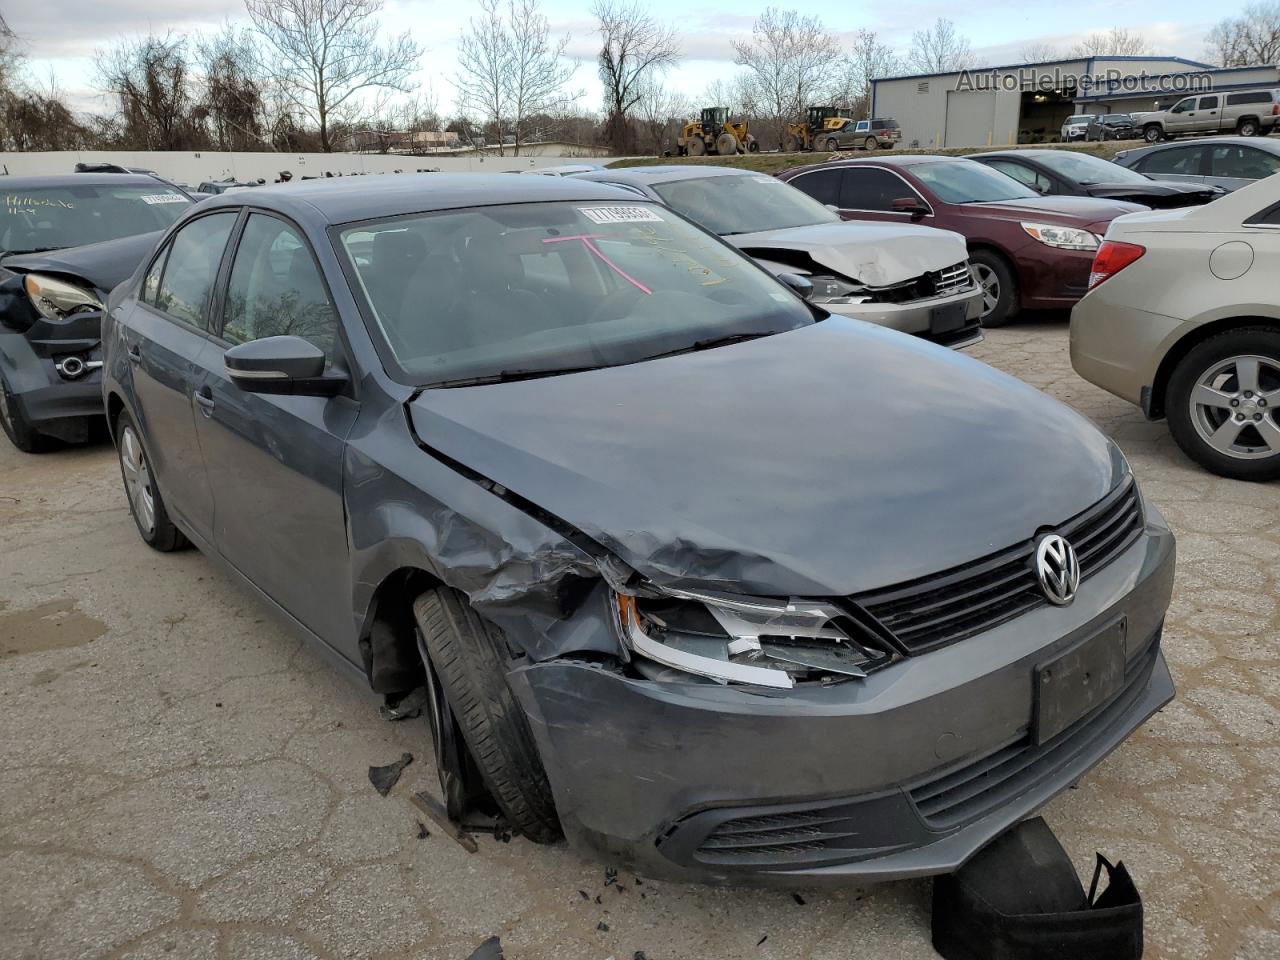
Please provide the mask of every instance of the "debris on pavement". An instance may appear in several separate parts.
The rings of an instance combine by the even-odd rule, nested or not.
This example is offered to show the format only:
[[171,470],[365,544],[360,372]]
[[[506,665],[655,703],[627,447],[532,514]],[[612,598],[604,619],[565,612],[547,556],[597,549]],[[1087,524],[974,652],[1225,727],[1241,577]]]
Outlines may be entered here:
[[597,930],[603,932],[608,932],[610,928],[608,924],[602,920],[597,924]]
[[427,692],[425,687],[418,687],[401,697],[386,696],[384,704],[379,707],[379,717],[385,721],[394,722],[406,719],[416,718],[422,715],[422,710],[427,702]]
[[605,885],[606,887],[617,882],[617,876],[618,876],[616,868],[611,867],[606,869],[605,874]]
[[799,893],[793,892],[791,895],[793,899],[797,905],[802,906],[806,905],[806,901]]
[[768,934],[764,934],[758,941],[756,946],[759,947],[765,943],[768,939]]
[[499,937],[493,936],[484,941],[470,955],[466,960],[505,960]]
[[415,807],[425,814],[443,830],[445,834],[453,839],[469,853],[476,853],[479,849],[475,839],[466,831],[451,821],[443,807],[431,795],[421,792],[414,792],[410,798]]
[[371,783],[381,796],[386,797],[398,781],[403,771],[413,760],[412,754],[404,752],[399,761],[383,766],[370,766],[368,775]]
[[420,821],[417,821],[418,832],[416,838],[420,840],[429,838],[431,834],[425,824]]

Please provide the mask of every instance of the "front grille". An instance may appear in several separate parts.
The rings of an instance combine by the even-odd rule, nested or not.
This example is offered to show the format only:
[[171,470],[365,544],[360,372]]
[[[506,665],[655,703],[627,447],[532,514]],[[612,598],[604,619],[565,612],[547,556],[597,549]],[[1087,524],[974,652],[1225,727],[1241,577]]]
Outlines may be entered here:
[[967,261],[962,261],[937,271],[931,271],[905,282],[891,286],[870,290],[870,302],[901,304],[947,296],[971,287],[972,279]]
[[[1037,539],[1031,539],[979,560],[896,586],[856,595],[851,599],[879,621],[909,654],[918,654],[983,632],[1046,603],[1033,567]],[[1054,531],[1065,537],[1075,548],[1080,564],[1082,581],[1105,567],[1139,537],[1143,524],[1136,485],[1130,476],[1116,490],[1087,510],[1057,526]]]
[[1116,720],[1127,712],[1140,695],[1158,654],[1160,634],[1158,630],[1146,649],[1127,668],[1123,691],[1110,702],[1101,706],[1045,744],[1034,746],[1028,733],[1024,733],[981,757],[909,789],[909,794],[922,818],[933,830],[950,830],[982,817],[1061,769],[1075,757],[1089,750],[1094,742],[1105,735]]

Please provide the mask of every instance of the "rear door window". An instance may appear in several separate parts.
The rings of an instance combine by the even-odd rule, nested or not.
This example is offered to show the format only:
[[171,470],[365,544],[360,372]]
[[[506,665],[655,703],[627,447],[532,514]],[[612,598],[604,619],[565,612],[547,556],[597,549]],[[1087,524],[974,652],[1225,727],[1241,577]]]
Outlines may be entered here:
[[841,185],[839,206],[844,209],[878,211],[892,211],[892,200],[907,197],[915,197],[914,192],[901,178],[887,170],[875,168],[849,168],[843,171],[843,181]]
[[1220,144],[1211,147],[1209,161],[1209,175],[1216,177],[1258,180],[1269,176],[1280,169],[1280,157],[1249,146],[1241,146],[1233,144]]
[[1217,109],[1219,102],[1219,97],[1216,95],[1201,97],[1199,101],[1199,109]]
[[791,185],[799,189],[821,203],[838,206],[840,201],[840,170],[831,169],[802,174],[789,181]]
[[227,242],[237,219],[238,210],[200,217],[183,226],[174,237],[156,294],[154,306],[170,316],[204,331],[209,330],[208,317],[209,300]]

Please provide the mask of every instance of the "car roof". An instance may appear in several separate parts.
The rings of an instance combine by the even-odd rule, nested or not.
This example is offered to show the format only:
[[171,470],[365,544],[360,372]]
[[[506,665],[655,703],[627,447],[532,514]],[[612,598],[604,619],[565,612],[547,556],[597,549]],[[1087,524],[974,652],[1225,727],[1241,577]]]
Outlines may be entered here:
[[335,224],[468,207],[536,202],[617,200],[625,195],[633,204],[637,198],[618,189],[576,177],[514,177],[497,174],[412,174],[330,178],[261,186],[252,190],[223,193],[202,203],[201,210],[250,205],[271,209],[308,221]]
[[127,185],[147,186],[168,185],[166,181],[161,181],[156,176],[135,174],[81,172],[77,173],[39,176],[0,176],[0,187],[6,191],[14,189],[62,188],[80,185],[106,185],[110,186]]
[[827,165],[836,166],[863,164],[904,166],[924,163],[962,161],[969,160],[964,156],[950,156],[899,154],[894,154],[882,156],[851,158],[832,161]]
[[1280,142],[1267,137],[1248,137],[1233,135],[1228,136],[1202,137],[1132,148],[1120,152],[1115,156],[1133,157],[1153,152],[1176,148],[1185,148],[1205,144],[1225,144],[1253,146],[1271,152],[1280,154]]
[[710,165],[676,164],[633,167],[617,169],[613,168],[582,175],[576,179],[593,180],[607,179],[617,182],[641,185],[703,178],[744,175],[758,176],[768,176],[759,172],[730,167]]

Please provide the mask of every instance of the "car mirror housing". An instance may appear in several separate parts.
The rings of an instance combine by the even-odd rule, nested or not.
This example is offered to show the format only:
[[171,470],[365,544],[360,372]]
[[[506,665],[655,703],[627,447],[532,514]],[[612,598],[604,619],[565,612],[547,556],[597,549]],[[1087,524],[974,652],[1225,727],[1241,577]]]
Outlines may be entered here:
[[809,278],[799,274],[789,273],[777,274],[777,279],[803,298],[808,299],[813,295],[813,284]]
[[347,381],[345,375],[325,374],[326,358],[322,350],[308,341],[296,336],[272,336],[231,347],[224,355],[224,363],[230,379],[241,389],[251,393],[317,396],[331,396],[340,391]]
[[928,208],[917,198],[913,197],[900,197],[891,201],[891,209],[895,212],[906,213],[910,214],[913,218],[918,218],[923,216],[929,212]]

